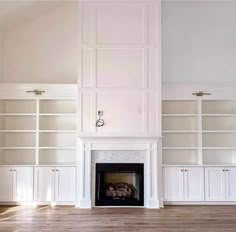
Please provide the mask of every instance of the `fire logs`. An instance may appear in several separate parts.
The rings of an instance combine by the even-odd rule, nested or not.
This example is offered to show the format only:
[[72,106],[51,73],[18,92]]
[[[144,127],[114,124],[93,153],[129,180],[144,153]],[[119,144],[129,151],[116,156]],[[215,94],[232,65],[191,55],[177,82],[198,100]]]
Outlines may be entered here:
[[134,186],[132,184],[124,183],[110,183],[106,185],[106,196],[109,197],[126,197],[124,198],[134,197],[135,195],[136,190]]

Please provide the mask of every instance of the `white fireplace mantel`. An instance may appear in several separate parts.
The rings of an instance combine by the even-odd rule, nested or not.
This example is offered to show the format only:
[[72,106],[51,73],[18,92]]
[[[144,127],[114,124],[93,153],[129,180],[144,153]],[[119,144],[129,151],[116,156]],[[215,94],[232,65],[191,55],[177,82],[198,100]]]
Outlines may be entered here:
[[[161,190],[159,181],[161,177],[161,158],[160,153],[161,147],[161,137],[111,137],[107,136],[101,137],[85,136],[78,138],[79,153],[78,154],[78,179],[79,183],[77,184],[78,188],[78,192],[77,207],[84,208],[90,208],[94,207],[94,201],[95,193],[94,195],[95,174],[94,170],[96,162],[110,162],[114,163],[119,162],[119,163],[136,162],[144,162],[144,207],[149,208],[158,208],[162,205],[160,197]],[[94,158],[96,153],[96,159]]]

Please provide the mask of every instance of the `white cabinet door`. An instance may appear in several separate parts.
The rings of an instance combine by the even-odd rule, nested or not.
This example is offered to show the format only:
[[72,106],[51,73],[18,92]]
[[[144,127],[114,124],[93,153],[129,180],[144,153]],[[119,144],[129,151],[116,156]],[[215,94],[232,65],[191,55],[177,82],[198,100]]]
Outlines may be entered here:
[[226,201],[236,201],[236,168],[232,167],[233,168],[229,167],[231,168],[225,168],[226,182]]
[[183,190],[184,186],[183,185],[184,181],[183,174],[184,173],[182,167],[165,167],[164,170],[164,200],[167,201],[183,201],[184,199],[183,194]]
[[49,202],[54,200],[55,178],[55,174],[54,176],[55,170],[55,168],[53,167],[39,167],[35,168],[35,177],[34,175],[35,181],[34,180],[35,187],[34,198],[36,201],[43,202]]
[[184,200],[187,201],[203,201],[204,199],[204,168],[198,167],[188,167],[184,168]]
[[220,167],[221,168],[215,167],[213,168],[205,168],[205,189],[206,201],[221,201],[225,200],[225,175],[224,168]]
[[55,178],[55,201],[62,201],[66,202],[67,201],[75,201],[76,181],[76,168],[74,167],[56,167]]
[[13,199],[13,168],[9,167],[0,167],[0,181],[1,185],[0,192],[0,201],[12,201]]
[[14,201],[33,201],[33,167],[15,167],[13,171],[13,175]]

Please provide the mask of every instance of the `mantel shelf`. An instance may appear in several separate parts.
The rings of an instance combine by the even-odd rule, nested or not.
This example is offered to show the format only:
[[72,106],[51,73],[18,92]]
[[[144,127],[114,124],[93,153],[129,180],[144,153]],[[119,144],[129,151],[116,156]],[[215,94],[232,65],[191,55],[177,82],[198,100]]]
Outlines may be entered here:
[[80,140],[85,143],[97,143],[95,142],[104,143],[121,143],[119,142],[128,143],[142,143],[140,142],[147,143],[158,142],[162,140],[162,137],[160,136],[122,136],[93,136],[89,135],[85,136],[84,135],[82,136],[78,136],[79,140]]

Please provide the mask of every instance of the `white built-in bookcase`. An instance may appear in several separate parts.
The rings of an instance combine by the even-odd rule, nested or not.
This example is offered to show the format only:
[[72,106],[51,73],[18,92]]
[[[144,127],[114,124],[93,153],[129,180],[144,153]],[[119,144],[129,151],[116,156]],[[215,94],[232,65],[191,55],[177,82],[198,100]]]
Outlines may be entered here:
[[76,99],[45,99],[36,97],[32,99],[6,99],[0,100],[0,165],[76,165],[76,157],[77,113],[77,103]]
[[162,108],[163,150],[162,160],[164,165],[236,165],[236,100],[218,100],[208,99],[204,100],[200,98],[195,100],[175,100],[163,100]]

